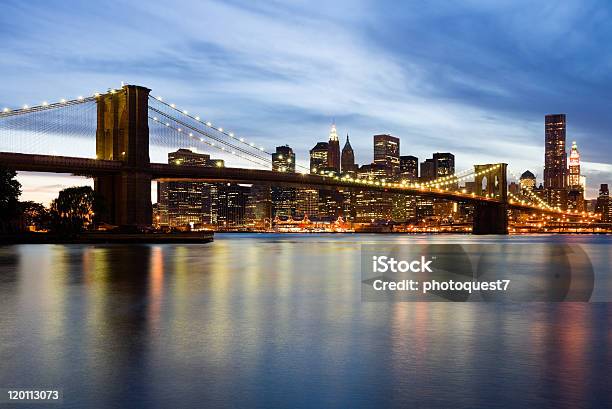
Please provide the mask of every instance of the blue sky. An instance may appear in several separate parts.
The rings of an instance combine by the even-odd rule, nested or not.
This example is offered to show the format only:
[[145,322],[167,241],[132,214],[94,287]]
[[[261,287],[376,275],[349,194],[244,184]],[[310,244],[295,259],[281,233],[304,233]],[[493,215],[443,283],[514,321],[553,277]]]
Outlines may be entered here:
[[[292,145],[301,163],[306,163],[308,150],[319,140],[325,140],[333,117],[342,137],[349,131],[359,164],[372,161],[372,134],[389,133],[401,137],[401,153],[416,155],[422,160],[438,150],[455,152],[458,170],[475,163],[508,162],[515,174],[529,168],[541,178],[543,161],[544,114],[562,112],[568,114],[568,143],[578,141],[591,197],[600,183],[612,182],[612,126],[610,122],[612,81],[612,7],[605,1],[442,1],[420,2],[374,1],[249,1],[135,2],[3,1],[0,15],[0,105],[12,107],[68,98],[118,86],[121,81],[143,85],[192,112],[200,114],[271,149],[279,143]],[[23,175],[24,197],[47,201],[60,187],[75,183],[70,179],[53,176]],[[241,165],[228,159],[228,165]]]

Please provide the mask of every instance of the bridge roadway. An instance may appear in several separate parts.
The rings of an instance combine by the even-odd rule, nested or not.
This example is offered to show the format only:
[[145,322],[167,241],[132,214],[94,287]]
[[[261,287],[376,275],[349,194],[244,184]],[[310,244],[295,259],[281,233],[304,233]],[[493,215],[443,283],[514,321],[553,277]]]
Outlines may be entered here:
[[[92,177],[97,175],[112,174],[131,170],[150,173],[153,179],[163,181],[198,181],[243,183],[247,184],[260,183],[278,184],[299,187],[322,188],[355,188],[361,190],[382,191],[392,193],[401,193],[457,201],[476,203],[501,203],[497,199],[478,196],[466,193],[410,187],[401,187],[394,184],[381,185],[357,183],[346,180],[307,174],[274,172],[267,170],[250,169],[223,167],[208,167],[186,166],[152,163],[148,169],[132,169],[119,161],[48,155],[0,152],[0,166],[20,171],[26,171],[56,173],[67,173]],[[525,204],[515,203],[508,203],[509,208],[513,209],[558,214],[558,212],[548,211]]]

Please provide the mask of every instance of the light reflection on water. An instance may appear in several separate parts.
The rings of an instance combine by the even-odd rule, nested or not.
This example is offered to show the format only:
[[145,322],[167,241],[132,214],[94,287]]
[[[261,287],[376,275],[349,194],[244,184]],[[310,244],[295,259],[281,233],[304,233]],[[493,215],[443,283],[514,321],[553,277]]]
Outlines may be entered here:
[[54,387],[64,389],[64,407],[250,407],[261,408],[284,407],[471,407],[494,408],[527,407],[601,407],[612,404],[609,375],[612,362],[612,308],[606,303],[517,304],[451,303],[362,303],[359,249],[360,243],[427,243],[580,242],[595,267],[598,291],[612,295],[610,272],[611,238],[587,236],[480,238],[465,236],[303,235],[218,235],[215,242],[207,245],[92,246],[88,245],[28,245],[0,247],[0,387]]

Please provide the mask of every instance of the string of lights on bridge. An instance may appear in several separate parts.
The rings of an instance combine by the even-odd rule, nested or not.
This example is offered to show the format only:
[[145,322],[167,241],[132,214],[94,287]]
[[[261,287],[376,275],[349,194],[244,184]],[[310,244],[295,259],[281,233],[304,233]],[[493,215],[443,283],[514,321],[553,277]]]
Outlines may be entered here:
[[5,117],[27,113],[36,112],[52,109],[95,101],[95,98],[100,94],[95,94],[97,95],[87,97],[79,96],[75,99],[69,100],[65,99],[61,99],[60,101],[49,103],[51,102],[45,101],[37,105],[32,105],[24,104],[22,107],[13,109],[6,107],[4,107],[0,113],[0,117]]
[[[251,157],[244,155],[242,155],[234,150],[228,149],[226,147],[207,140],[202,137],[195,136],[193,132],[185,132],[182,128],[173,126],[168,122],[164,122],[160,120],[160,118],[153,116],[149,116],[149,118],[160,125],[173,130],[177,132],[185,135],[195,141],[203,143],[213,148],[232,155],[237,157],[251,162],[256,164],[260,166],[267,166],[267,163],[262,163],[258,162]],[[218,160],[217,164],[221,167],[222,162]]]
[[[247,140],[243,137],[239,137],[226,129],[213,125],[212,122],[204,120],[199,116],[190,114],[187,110],[183,110],[179,108],[173,103],[166,103],[160,95],[156,97],[150,97],[150,99],[158,102],[197,123],[222,134],[241,144],[242,144],[252,149],[257,152],[257,154],[249,153],[260,160],[265,161],[267,165],[272,165],[272,161],[271,159],[272,153],[267,150],[262,146],[259,146],[252,141]],[[154,111],[186,126],[187,124],[161,111],[149,106]],[[299,170],[300,173],[308,173],[309,169],[306,167],[296,163],[295,165]],[[268,156],[264,157],[259,155],[260,151]],[[217,140],[219,143],[228,143],[218,139]],[[208,133],[207,137],[211,137]]]
[[462,181],[466,181],[471,178],[476,177],[487,174],[499,168],[500,166],[498,163],[476,173],[473,169],[468,169],[451,176],[447,176],[433,180],[422,185],[425,187],[443,187],[456,184]]
[[[271,153],[262,146],[256,144],[225,129],[177,107],[174,103],[166,103],[161,96],[155,97],[149,97],[154,100],[207,128],[211,129],[254,151],[250,152],[188,124],[162,111],[148,105],[153,111],[180,125],[176,127],[156,116],[148,116],[151,120],[208,146],[260,166],[268,166],[272,164]],[[357,185],[365,185],[405,189],[417,189],[425,191],[439,190],[445,192],[449,192],[448,187],[473,178],[487,174],[497,169],[501,165],[497,164],[477,172],[472,169],[467,169],[451,176],[447,176],[423,183],[415,183],[404,180],[400,182],[391,182],[370,177],[366,179],[358,178],[348,175],[340,175],[334,172],[322,172],[320,176],[333,179],[339,181],[353,183]],[[90,96],[78,96],[77,98],[68,100],[63,98],[56,102],[45,101],[36,105],[26,105],[12,109],[5,106],[0,113],[0,118],[10,116],[43,111],[96,101],[101,94],[97,92]],[[514,202],[540,209],[560,213],[564,215],[582,215],[593,219],[597,214],[575,210],[564,211],[559,208],[554,208],[533,192],[527,190],[526,193],[533,202],[529,203],[524,199],[520,198],[508,191],[508,195],[510,203]],[[305,174],[310,173],[310,169],[296,163],[295,167],[300,169],[300,173]],[[466,194],[466,189],[460,191],[454,190],[459,194]],[[118,91],[111,88],[108,92],[112,94]],[[510,172],[514,179],[520,180],[516,175]],[[215,142],[204,139],[206,138],[213,139]],[[475,193],[471,193],[472,198]]]
[[173,103],[168,103],[160,96],[153,97],[149,97],[172,109],[181,114],[186,116],[195,121],[209,128],[219,132],[249,147],[271,155],[263,146],[258,146],[254,142],[246,140],[244,137],[237,137],[234,133],[227,130],[222,127],[218,127],[211,122],[203,119],[199,116],[190,114],[187,110],[183,110],[179,108]]
[[[514,202],[538,208],[542,210],[546,210],[550,212],[560,213],[565,217],[566,215],[577,216],[581,216],[591,218],[597,218],[598,214],[591,212],[582,211],[574,210],[567,210],[565,211],[558,207],[552,207],[541,198],[531,191],[526,189],[526,193],[534,202],[529,203],[524,199],[520,198],[508,191],[509,202],[512,203]],[[520,181],[516,174],[510,171],[509,170],[510,175],[515,179]]]

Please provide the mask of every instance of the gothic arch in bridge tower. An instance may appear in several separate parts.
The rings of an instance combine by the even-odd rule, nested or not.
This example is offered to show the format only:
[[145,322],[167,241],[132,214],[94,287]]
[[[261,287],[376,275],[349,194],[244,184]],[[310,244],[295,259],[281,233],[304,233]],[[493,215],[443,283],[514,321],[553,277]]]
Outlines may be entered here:
[[481,190],[476,194],[480,195],[492,200],[476,202],[474,211],[473,224],[473,234],[508,234],[507,197],[507,164],[501,163],[499,164],[474,165],[476,190]]
[[507,202],[507,175],[506,177],[507,164],[501,163],[499,164],[494,164],[474,165],[475,179],[475,185],[482,189],[481,194],[499,200],[503,202]]

